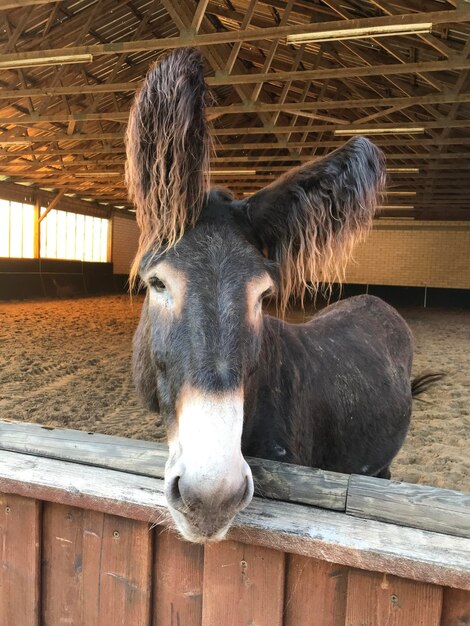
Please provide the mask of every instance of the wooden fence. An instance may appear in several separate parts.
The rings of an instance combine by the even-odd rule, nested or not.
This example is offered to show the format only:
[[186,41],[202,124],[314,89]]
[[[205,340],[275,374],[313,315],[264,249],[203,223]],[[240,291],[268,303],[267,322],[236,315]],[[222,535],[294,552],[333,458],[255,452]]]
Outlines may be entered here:
[[0,626],[239,626],[467,626],[470,622],[470,494],[333,473],[250,459],[258,495],[244,512],[238,515],[228,541],[206,547],[182,542],[172,531],[165,505],[161,478],[166,455],[164,445],[74,431],[46,429],[36,425],[0,422]]

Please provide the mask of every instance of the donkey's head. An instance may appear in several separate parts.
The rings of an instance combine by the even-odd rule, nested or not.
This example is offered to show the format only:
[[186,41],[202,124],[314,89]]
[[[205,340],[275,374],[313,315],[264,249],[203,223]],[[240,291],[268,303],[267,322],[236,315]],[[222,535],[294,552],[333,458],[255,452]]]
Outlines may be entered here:
[[384,176],[383,154],[365,138],[354,139],[322,160],[294,169],[245,201],[236,201],[226,192],[208,190],[210,139],[206,118],[207,94],[199,51],[189,49],[176,51],[161,60],[149,73],[131,111],[127,136],[127,181],[141,231],[140,244],[133,271],[147,286],[147,293],[134,343],[134,378],[140,394],[150,409],[161,414],[166,424],[170,453],[166,468],[165,489],[169,508],[182,535],[193,541],[218,540],[224,536],[236,512],[247,506],[253,495],[252,475],[240,449],[248,398],[257,370],[265,365],[260,356],[263,325],[262,302],[266,296],[276,293],[282,310],[292,294],[303,296],[308,284],[315,286],[322,280],[336,280],[354,242],[369,229]]

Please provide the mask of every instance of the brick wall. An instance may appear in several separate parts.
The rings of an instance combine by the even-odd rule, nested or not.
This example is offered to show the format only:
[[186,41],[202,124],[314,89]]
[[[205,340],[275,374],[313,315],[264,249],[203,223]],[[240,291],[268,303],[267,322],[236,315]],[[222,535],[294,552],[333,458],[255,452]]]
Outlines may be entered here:
[[139,233],[137,225],[134,220],[116,216],[114,216],[112,222],[112,258],[114,274],[129,274],[130,267],[137,249]]
[[399,220],[379,220],[367,240],[358,246],[354,253],[355,262],[348,265],[346,276],[346,283],[418,286],[457,288],[465,289],[470,287],[470,222],[407,222]]
[[[390,220],[379,220],[365,242],[359,245],[354,252],[355,262],[351,262],[347,269],[345,283],[440,287],[470,289],[470,222],[433,222]],[[138,236],[138,229],[135,221],[114,216],[113,225],[112,258],[115,274],[128,274],[130,266],[137,248]]]

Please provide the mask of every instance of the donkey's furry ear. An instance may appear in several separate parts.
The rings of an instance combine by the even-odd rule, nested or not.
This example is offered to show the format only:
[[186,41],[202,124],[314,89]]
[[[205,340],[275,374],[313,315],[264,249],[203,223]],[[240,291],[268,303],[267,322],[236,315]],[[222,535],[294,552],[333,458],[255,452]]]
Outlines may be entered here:
[[193,226],[198,219],[208,185],[211,142],[206,116],[208,93],[203,74],[203,60],[199,50],[190,48],[176,50],[161,58],[149,71],[141,89],[136,96],[130,115],[126,136],[127,161],[126,166],[126,179],[130,197],[136,206],[136,216],[141,232],[139,249],[133,269],[135,273],[139,259],[150,250],[158,251],[162,246],[171,247],[179,240],[187,226]]
[[292,170],[269,186],[261,190],[245,201],[247,216],[271,259],[279,263],[281,272],[280,305],[281,311],[286,309],[290,295],[296,295],[302,299],[308,289],[317,289],[321,282],[331,283],[342,280],[345,266],[355,242],[367,233],[371,226],[374,213],[382,190],[385,184],[385,161],[383,153],[367,139],[358,136],[323,159]]

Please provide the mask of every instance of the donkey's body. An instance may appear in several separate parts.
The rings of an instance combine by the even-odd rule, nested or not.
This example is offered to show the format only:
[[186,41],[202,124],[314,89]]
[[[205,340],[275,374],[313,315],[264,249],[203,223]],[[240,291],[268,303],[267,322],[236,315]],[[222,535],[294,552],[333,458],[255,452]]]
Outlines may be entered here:
[[387,476],[389,464],[401,446],[408,427],[411,404],[410,374],[412,355],[410,331],[397,312],[376,298],[361,296],[328,307],[306,324],[292,325],[262,314],[262,299],[276,294],[282,311],[293,293],[302,298],[309,283],[317,286],[323,276],[336,277],[347,260],[354,242],[368,232],[385,178],[385,161],[382,152],[365,138],[355,138],[326,157],[291,170],[275,182],[240,202],[224,192],[208,191],[209,135],[206,112],[206,93],[201,55],[195,50],[177,50],[151,69],[131,111],[127,136],[127,177],[131,197],[136,205],[141,237],[133,270],[147,286],[147,294],[134,343],[134,377],[138,391],[150,410],[161,413],[167,428],[170,453],[165,472],[165,492],[169,508],[182,535],[193,541],[221,540],[237,512],[247,506],[253,494],[253,479],[243,453],[340,471]]
[[411,386],[412,340],[408,326],[395,310],[376,297],[363,295],[331,305],[303,324],[290,324],[265,316],[262,348],[260,358],[262,364],[249,388],[246,403],[242,449],[246,455],[266,458],[342,472],[386,476],[389,464],[400,448],[407,432],[411,410]]

